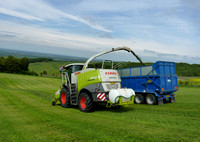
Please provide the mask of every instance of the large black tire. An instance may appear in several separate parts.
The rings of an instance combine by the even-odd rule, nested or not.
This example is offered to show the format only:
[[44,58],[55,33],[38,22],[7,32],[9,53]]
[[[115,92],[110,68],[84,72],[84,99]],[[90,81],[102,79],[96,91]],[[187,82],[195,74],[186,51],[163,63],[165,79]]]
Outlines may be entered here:
[[152,94],[148,94],[146,97],[146,103],[149,105],[154,105],[158,102],[157,101],[156,97]]
[[70,106],[70,94],[68,89],[64,88],[62,88],[60,94],[60,98],[61,106],[65,108],[71,107]]
[[135,105],[136,104],[143,104],[144,102],[144,96],[140,94],[136,94],[134,98]]
[[93,109],[93,105],[94,107],[92,96],[91,97],[90,93],[86,92],[82,92],[79,96],[79,100],[78,103],[80,111],[85,112],[91,112]]

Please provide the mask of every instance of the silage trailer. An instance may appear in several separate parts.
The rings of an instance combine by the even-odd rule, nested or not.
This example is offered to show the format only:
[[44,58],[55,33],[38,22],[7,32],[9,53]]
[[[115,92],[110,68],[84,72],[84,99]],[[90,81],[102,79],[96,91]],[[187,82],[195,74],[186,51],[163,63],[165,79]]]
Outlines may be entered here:
[[172,103],[175,102],[175,96],[174,91],[175,93],[178,89],[178,83],[177,76],[175,72],[175,62],[158,61],[152,65],[148,66],[132,67],[128,68],[118,69],[118,71],[121,77],[121,83],[122,87],[132,88],[135,92],[136,93],[135,98],[135,103],[138,104],[146,103],[150,105],[157,104],[162,105],[164,100]]

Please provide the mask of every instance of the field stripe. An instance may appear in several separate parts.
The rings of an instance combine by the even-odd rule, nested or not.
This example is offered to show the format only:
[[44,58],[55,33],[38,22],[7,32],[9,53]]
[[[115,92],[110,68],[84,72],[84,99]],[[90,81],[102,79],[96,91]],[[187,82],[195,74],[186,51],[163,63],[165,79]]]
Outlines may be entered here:
[[[68,135],[67,136],[64,130],[63,132],[59,130],[55,131],[55,127],[51,127],[54,126],[48,121],[52,118],[48,118],[41,116],[42,112],[37,109],[35,111],[35,108],[30,106],[30,104],[29,105],[25,104],[24,103],[23,101],[14,95],[7,95],[3,94],[5,95],[1,95],[1,97],[4,96],[3,100],[9,103],[3,104],[0,108],[1,112],[3,112],[4,117],[9,121],[9,125],[12,126],[13,135],[11,139],[10,140],[17,138],[17,140],[22,141],[32,140],[37,141],[47,141],[59,136],[63,139],[65,138],[68,139],[72,136],[74,136],[72,134]],[[28,98],[24,99],[29,102],[33,101],[35,103],[34,99]],[[40,138],[39,138],[42,133],[44,135],[41,140]],[[23,132],[24,134],[24,130],[26,130],[25,134],[25,138],[23,134]],[[7,111],[9,108],[9,112]],[[6,137],[2,138],[5,139],[5,138]]]
[[[0,128],[4,128],[0,130],[0,141],[196,141],[200,140],[199,106],[198,96],[199,88],[191,89],[180,88],[185,92],[184,98],[180,95],[184,94],[181,90],[179,95],[177,96],[177,100],[175,104],[168,104],[161,106],[133,105],[122,108],[118,110],[103,108],[98,109],[92,113],[82,113],[75,107],[65,109],[59,106],[50,106],[50,98],[48,98],[48,94],[52,97],[55,92],[57,84],[61,80],[41,77],[33,77],[16,75],[0,74],[0,80],[4,83],[0,88]],[[28,79],[32,82],[32,88],[26,87]],[[22,88],[17,87],[17,82]],[[1,78],[9,78],[2,81]]]
[[[105,128],[109,130],[110,129],[109,125],[112,124],[116,124],[118,123],[119,119],[112,118],[108,117],[109,118],[104,118],[104,117],[98,122],[94,121],[100,116],[95,116],[91,117],[94,119],[86,119],[80,120],[79,113],[77,113],[77,111],[70,112],[78,115],[76,118],[76,115],[73,115],[73,117],[70,117],[70,115],[65,116],[69,113],[67,109],[62,109],[59,111],[60,109],[57,109],[53,111],[52,112],[53,108],[47,111],[48,106],[45,104],[36,105],[36,104],[35,100],[31,100],[34,102],[32,103],[28,102],[27,99],[29,98],[24,98],[29,105],[31,105],[32,110],[33,108],[37,110],[33,112],[37,114],[36,115],[46,114],[43,117],[45,118],[54,117],[62,122],[62,118],[66,120],[69,125],[66,125],[66,127],[68,127],[74,131],[74,132],[84,134],[83,137],[86,135],[91,134],[89,135],[94,136],[94,134],[80,131],[73,127],[70,126],[74,124],[73,122],[81,124],[82,122],[83,127],[86,127],[86,125],[92,127],[91,132],[95,127],[98,131],[97,134],[99,133],[103,134],[102,133],[107,137],[109,137],[110,132],[103,132],[103,131]],[[134,123],[132,120],[128,120],[128,121],[123,122],[123,125],[117,125],[116,128],[117,129],[122,129],[119,131],[117,131],[117,134],[119,134],[121,130],[123,135],[125,133],[123,132],[128,132],[131,127],[134,127],[134,125],[138,125],[138,127],[146,125],[147,129],[148,127],[148,125],[155,128],[150,132],[148,132],[149,135],[150,133],[153,137],[155,133],[159,131],[159,133],[164,132],[161,127],[153,126],[157,123],[149,124],[150,123],[145,123],[142,121],[136,122],[139,124]],[[51,124],[55,124],[57,128],[62,128],[64,124],[51,121]],[[137,135],[137,131],[133,129],[131,133],[133,133],[136,135]],[[40,107],[40,110],[36,109],[36,108]],[[104,125],[104,127],[103,128],[100,126]],[[123,126],[128,126],[129,124],[129,127],[125,127]],[[89,130],[89,128],[86,129]],[[36,112],[41,112],[39,113]],[[62,114],[63,114],[65,115],[61,115]]]

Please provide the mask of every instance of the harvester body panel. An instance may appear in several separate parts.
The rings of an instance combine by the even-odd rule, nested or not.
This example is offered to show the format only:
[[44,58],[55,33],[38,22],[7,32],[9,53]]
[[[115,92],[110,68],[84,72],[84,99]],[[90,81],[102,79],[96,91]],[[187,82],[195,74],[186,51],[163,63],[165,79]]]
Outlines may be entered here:
[[99,70],[90,70],[82,73],[81,71],[79,75],[78,73],[77,79],[77,82],[78,92],[82,91],[80,90],[89,85],[100,83],[102,82],[101,79],[99,72]]

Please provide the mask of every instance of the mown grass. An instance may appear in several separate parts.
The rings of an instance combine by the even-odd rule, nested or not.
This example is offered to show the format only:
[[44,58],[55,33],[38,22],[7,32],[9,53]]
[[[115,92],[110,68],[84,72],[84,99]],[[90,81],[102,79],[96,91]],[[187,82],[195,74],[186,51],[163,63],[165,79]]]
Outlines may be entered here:
[[200,97],[200,88],[198,87],[191,88],[187,87],[180,87],[178,92],[176,94],[176,103],[170,104],[165,104],[161,106],[137,105],[136,104],[123,107],[119,109],[108,109],[104,107],[98,107],[96,111],[91,113],[84,113],[79,111],[76,107],[64,109],[59,106],[51,106],[50,102],[54,94],[59,87],[61,79],[51,78],[37,77],[21,75],[5,74],[0,73],[0,141],[46,141],[115,141],[200,141],[200,107],[199,103]]

